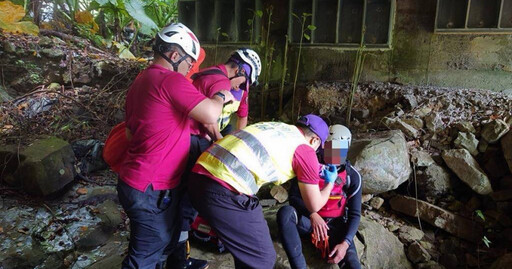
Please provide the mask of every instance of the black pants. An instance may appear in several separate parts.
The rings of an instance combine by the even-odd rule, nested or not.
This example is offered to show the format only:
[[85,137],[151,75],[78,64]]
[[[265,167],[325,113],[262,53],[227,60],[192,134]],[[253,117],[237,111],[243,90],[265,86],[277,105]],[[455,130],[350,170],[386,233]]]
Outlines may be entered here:
[[[188,188],[188,180],[191,170],[199,157],[212,143],[212,142],[204,138],[192,134],[189,152],[189,156],[186,169],[184,174],[182,178],[182,185],[185,190],[189,189]],[[193,207],[191,203],[189,198],[188,191],[185,192],[182,198],[180,207],[182,211],[183,219],[181,231],[185,232],[190,231],[190,227],[193,222],[197,216],[197,211]]]
[[[309,236],[312,231],[311,223],[309,218],[298,214],[296,210],[291,206],[284,206],[278,210],[277,218],[278,226],[280,231],[280,235],[283,246],[287,254],[290,264],[293,269],[298,268],[302,269],[307,268],[305,259],[302,251],[301,236]],[[328,233],[329,237],[329,246],[333,247],[343,241],[346,233],[346,227],[341,218],[335,218],[328,223],[329,229]],[[360,269],[361,268],[354,242],[347,250],[345,257],[338,264],[340,268]]]
[[213,180],[203,175],[192,173],[189,180],[190,186],[195,186],[189,189],[189,193],[192,203],[202,217],[206,219],[216,233],[233,256],[235,261],[235,268],[241,268],[269,269],[273,268],[276,260],[276,255],[275,251],[266,220],[264,218],[262,209],[258,197],[235,193],[222,186]]
[[150,269],[161,268],[168,256],[176,246],[179,236],[181,224],[181,219],[179,207],[181,191],[177,188],[170,190],[167,196],[169,199],[169,203],[162,203],[163,195],[166,191],[155,191],[151,185],[143,192],[136,190],[119,179],[117,187],[119,200],[126,213],[130,220],[130,232],[129,251],[122,264],[122,268],[146,268]]

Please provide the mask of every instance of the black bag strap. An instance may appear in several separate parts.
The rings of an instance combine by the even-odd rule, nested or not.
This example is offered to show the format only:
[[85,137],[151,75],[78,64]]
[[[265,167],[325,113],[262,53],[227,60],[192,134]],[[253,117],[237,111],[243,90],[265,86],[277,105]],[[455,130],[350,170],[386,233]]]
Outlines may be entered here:
[[217,68],[213,68],[211,69],[210,69],[196,73],[191,76],[191,79],[194,80],[198,79],[200,77],[210,75],[223,75],[227,78],[228,78],[227,76],[221,69]]

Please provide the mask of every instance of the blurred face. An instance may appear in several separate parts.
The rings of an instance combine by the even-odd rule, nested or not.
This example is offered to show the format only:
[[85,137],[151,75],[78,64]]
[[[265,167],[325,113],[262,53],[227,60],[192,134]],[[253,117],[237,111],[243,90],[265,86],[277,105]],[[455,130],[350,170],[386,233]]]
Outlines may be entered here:
[[345,163],[348,151],[349,143],[347,140],[333,140],[329,141],[326,141],[324,145],[324,160],[327,164],[331,164],[340,165],[344,163]]
[[230,80],[231,86],[231,88],[237,90],[245,87],[241,87],[246,83],[246,77],[244,76],[240,76],[238,77],[233,78]]

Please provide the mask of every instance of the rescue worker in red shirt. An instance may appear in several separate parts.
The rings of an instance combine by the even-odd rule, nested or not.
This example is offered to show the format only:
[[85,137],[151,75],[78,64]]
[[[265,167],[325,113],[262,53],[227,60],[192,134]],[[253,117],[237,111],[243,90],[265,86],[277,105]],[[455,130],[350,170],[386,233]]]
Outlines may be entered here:
[[[267,224],[263,216],[262,208],[256,195],[261,186],[268,183],[281,184],[295,177],[302,182],[316,182],[320,180],[319,172],[320,165],[316,156],[316,150],[322,147],[328,135],[328,126],[320,117],[310,114],[300,118],[295,126],[279,122],[263,122],[250,125],[219,140],[202,153],[193,169],[189,182],[189,193],[193,206],[214,230],[234,258],[236,268],[255,268],[268,269],[274,267],[276,255]],[[333,183],[327,183],[321,190],[317,184],[300,184],[300,190],[308,209],[316,212],[325,204],[333,187]],[[336,167],[332,165],[325,172],[325,176],[332,181],[337,177]]]
[[[217,123],[213,124],[203,124],[194,120],[191,129],[191,138],[189,156],[187,168],[183,178],[185,185],[188,178],[188,173],[197,160],[200,154],[216,140],[220,139],[223,135],[231,132],[230,118],[235,112],[238,118],[236,130],[243,129],[247,125],[248,111],[248,94],[250,85],[256,85],[258,77],[261,72],[261,62],[257,53],[251,49],[242,48],[233,52],[225,64],[221,64],[204,69],[191,76],[193,80],[193,85],[203,94],[208,97],[213,96],[223,90],[229,90],[234,97],[233,101],[225,104]],[[188,234],[197,215],[197,211],[192,206],[188,194],[185,193],[180,206],[183,212],[183,218],[182,229],[178,246],[181,250],[181,246],[187,245]],[[172,255],[175,264],[184,264],[179,268],[204,268],[206,261],[191,258],[187,258],[186,252],[180,250]],[[180,252],[184,255],[177,256]]]
[[[282,207],[278,212],[277,219],[281,240],[290,262],[291,267],[303,269],[307,268],[301,245],[301,236],[311,236],[314,243],[321,251],[323,257],[329,263],[338,264],[340,268],[361,268],[353,239],[358,229],[361,211],[361,188],[362,183],[360,174],[346,159],[351,140],[351,134],[348,128],[342,125],[334,125],[329,128],[330,133],[324,148],[323,157],[323,162],[337,165],[338,175],[326,204],[319,211],[311,211],[305,205],[299,190],[301,183],[293,182],[289,192],[290,205]],[[320,188],[331,181],[325,176],[325,181],[321,180],[317,183]]]
[[[128,254],[122,264],[122,268],[163,268],[168,255],[175,247],[178,240],[182,220],[179,207],[182,191],[179,187],[182,175],[186,166],[190,142],[190,123],[191,119],[207,124],[216,123],[224,103],[232,100],[234,96],[228,91],[222,91],[222,96],[216,95],[209,98],[200,93],[185,77],[197,59],[201,48],[196,37],[187,27],[180,23],[167,25],[157,34],[154,49],[155,55],[154,62],[139,74],[129,89],[126,99],[126,127],[130,135],[128,148],[119,172],[119,179],[117,189],[120,202],[130,220],[130,238]],[[169,268],[174,264],[168,264]]]

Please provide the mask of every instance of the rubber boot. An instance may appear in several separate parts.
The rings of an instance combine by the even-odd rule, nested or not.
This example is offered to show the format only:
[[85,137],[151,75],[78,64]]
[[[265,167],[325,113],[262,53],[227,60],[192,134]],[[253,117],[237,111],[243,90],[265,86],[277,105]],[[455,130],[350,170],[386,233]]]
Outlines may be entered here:
[[195,259],[190,257],[190,245],[188,240],[178,243],[175,250],[169,257],[167,261],[167,269],[207,269],[209,265],[206,260]]

